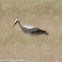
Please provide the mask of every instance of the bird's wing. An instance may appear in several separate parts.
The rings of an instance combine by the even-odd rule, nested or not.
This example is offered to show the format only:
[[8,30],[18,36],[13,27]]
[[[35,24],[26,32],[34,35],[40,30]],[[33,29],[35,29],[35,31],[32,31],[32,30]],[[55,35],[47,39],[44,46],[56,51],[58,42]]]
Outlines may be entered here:
[[29,29],[28,28],[29,32],[34,32],[38,31],[38,28],[31,28],[33,29]]
[[25,28],[30,32],[35,32],[39,30],[38,28],[31,26],[25,25],[27,26],[22,26]]
[[32,31],[38,31],[38,28],[32,28]]

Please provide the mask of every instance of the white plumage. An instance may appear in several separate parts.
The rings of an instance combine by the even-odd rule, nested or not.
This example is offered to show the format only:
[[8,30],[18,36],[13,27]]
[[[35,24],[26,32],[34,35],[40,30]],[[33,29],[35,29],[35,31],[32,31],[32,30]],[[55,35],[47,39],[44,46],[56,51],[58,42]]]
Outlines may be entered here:
[[22,26],[28,29],[30,29],[35,28],[33,26],[25,25],[26,26]]
[[37,35],[40,34],[44,34],[48,35],[48,33],[46,31],[42,30],[41,30],[38,28],[32,26],[26,25],[27,26],[22,26],[19,20],[17,19],[16,19],[14,24],[13,27],[18,23],[22,30],[23,31],[26,33],[37,34]]

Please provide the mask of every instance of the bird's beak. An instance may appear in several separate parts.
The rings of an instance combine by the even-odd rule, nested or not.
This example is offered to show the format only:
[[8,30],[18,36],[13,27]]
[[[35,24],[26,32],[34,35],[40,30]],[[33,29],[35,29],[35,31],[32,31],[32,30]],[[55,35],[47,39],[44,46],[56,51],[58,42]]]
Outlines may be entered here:
[[16,25],[17,22],[15,22],[12,28]]

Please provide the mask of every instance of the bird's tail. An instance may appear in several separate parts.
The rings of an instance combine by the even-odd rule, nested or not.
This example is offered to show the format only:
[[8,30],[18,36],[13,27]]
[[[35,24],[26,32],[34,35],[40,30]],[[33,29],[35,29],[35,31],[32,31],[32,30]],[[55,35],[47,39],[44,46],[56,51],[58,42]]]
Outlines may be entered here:
[[47,35],[49,35],[47,31],[41,30],[41,33]]
[[48,32],[45,31],[45,34],[48,35],[49,35]]

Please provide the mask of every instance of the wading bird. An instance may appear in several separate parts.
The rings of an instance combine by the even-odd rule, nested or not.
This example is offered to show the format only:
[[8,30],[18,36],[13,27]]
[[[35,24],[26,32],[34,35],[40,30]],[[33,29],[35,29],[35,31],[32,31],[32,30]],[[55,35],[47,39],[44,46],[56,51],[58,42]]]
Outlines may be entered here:
[[19,20],[17,19],[16,19],[14,24],[12,28],[18,23],[20,27],[24,33],[29,33],[35,35],[33,34],[38,35],[43,34],[48,35],[47,31],[43,30],[40,29],[35,27],[26,25],[27,26],[22,26]]

